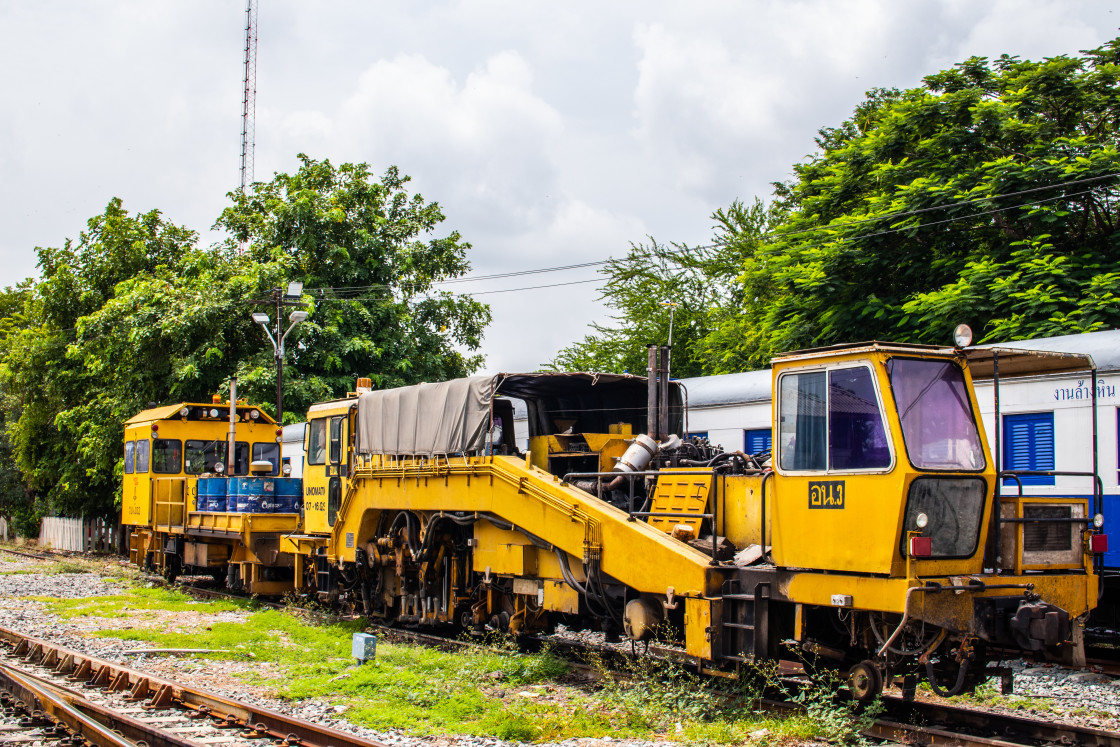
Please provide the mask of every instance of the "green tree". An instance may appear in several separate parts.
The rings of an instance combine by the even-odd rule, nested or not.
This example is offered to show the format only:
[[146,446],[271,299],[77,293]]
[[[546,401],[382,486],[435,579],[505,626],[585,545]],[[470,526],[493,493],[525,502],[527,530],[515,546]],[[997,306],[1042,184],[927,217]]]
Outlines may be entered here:
[[[775,211],[757,200],[749,206],[736,202],[712,215],[719,234],[711,245],[692,247],[673,244],[661,244],[651,239],[648,244],[632,244],[625,257],[608,261],[599,271],[606,277],[600,297],[614,312],[611,325],[592,323],[592,331],[582,339],[562,349],[545,367],[550,370],[581,370],[643,374],[648,368],[647,344],[666,344],[672,320],[672,374],[681,378],[711,373],[715,366],[707,348],[707,340],[721,329],[724,315],[738,307],[738,289],[732,282],[739,272],[742,248],[748,237],[762,236],[777,217]],[[725,240],[735,235],[734,244]]]
[[[8,433],[8,424],[18,419],[21,410],[18,398],[12,395],[7,385],[6,362],[0,358],[0,514],[22,535],[36,534],[38,516],[35,510],[34,499],[27,491],[16,463],[14,447]],[[26,317],[23,311],[30,293],[32,281],[28,280],[14,287],[9,287],[0,292],[0,350],[8,349],[10,336],[25,325]]]
[[795,179],[776,188],[779,208],[789,213],[766,240],[725,229],[719,239],[740,250],[743,265],[735,283],[739,305],[704,343],[720,372],[759,367],[780,351],[813,345],[872,338],[948,343],[953,326],[967,321],[981,340],[1012,339],[1088,331],[1120,323],[1120,245],[1117,230],[1118,122],[1120,38],[1078,57],[1060,56],[1033,63],[1005,55],[994,62],[976,57],[926,78],[924,87],[903,91],[873,90],[848,122],[820,131],[816,156],[794,167]]
[[[464,376],[477,369],[483,358],[468,353],[477,350],[490,314],[488,305],[435,288],[437,282],[461,276],[470,268],[465,255],[470,247],[455,230],[442,237],[433,234],[445,217],[438,204],[405,191],[409,178],[391,166],[380,180],[372,178],[367,164],[344,164],[336,168],[327,160],[317,161],[300,154],[301,168],[294,174],[278,174],[271,182],[254,184],[254,194],[232,193],[233,204],[223,212],[216,226],[228,230],[232,242],[246,241],[251,260],[278,268],[278,278],[303,280],[311,317],[298,328],[300,344],[291,346],[290,363],[285,368],[285,407],[302,413],[311,402],[352,389],[356,376],[373,376],[375,386],[383,388]],[[276,387],[271,354],[246,361],[238,372],[249,391],[265,402]],[[264,344],[263,335],[258,329],[255,336]]]
[[[309,290],[303,301],[312,318],[290,336],[285,419],[297,422],[312,402],[344,395],[358,376],[373,376],[382,387],[467,374],[481,361],[463,351],[475,350],[490,313],[485,305],[433,289],[433,283],[465,273],[467,245],[453,231],[447,238],[430,237],[443,216],[438,207],[404,191],[407,180],[391,168],[382,181],[372,180],[364,164],[335,167],[303,157],[300,171],[257,186],[253,196],[236,193],[217,225],[231,229],[235,238],[210,250],[197,247],[197,233],[165,220],[158,211],[132,215],[115,198],[75,241],[38,250],[41,280],[1,299],[0,334],[7,334],[0,360],[0,392],[9,443],[29,502],[39,511],[111,515],[118,497],[122,468],[123,421],[152,402],[203,401],[227,389],[231,375],[242,377],[238,392],[271,410],[276,381],[272,349],[250,317],[251,302],[287,280],[303,280]],[[249,239],[248,252],[239,253],[237,239]]]

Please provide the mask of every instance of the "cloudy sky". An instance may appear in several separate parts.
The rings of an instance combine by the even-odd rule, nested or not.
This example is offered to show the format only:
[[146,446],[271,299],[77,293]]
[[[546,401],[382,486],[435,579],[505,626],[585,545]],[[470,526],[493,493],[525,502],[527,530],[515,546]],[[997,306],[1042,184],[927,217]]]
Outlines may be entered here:
[[[448,220],[471,244],[474,275],[567,265],[625,253],[628,242],[654,238],[696,244],[710,238],[711,211],[737,200],[769,195],[768,183],[789,177],[791,165],[812,152],[815,130],[842,122],[871,86],[904,87],[972,55],[1016,54],[1027,59],[1074,53],[1118,36],[1118,18],[1106,2],[1067,0],[944,1],[912,0],[661,2],[408,2],[260,0],[255,174],[259,180],[296,167],[297,152],[338,162],[366,161],[378,175],[391,163],[413,176],[413,188],[442,205]],[[238,183],[245,9],[243,0],[98,0],[0,3],[0,287],[36,274],[34,248],[71,239],[116,195],[131,212],[158,208],[170,219],[200,231],[207,243],[219,238],[208,230]],[[604,316],[592,268],[457,285],[491,303],[496,318],[484,343],[488,371],[534,369]],[[497,290],[562,283],[552,288],[493,293]]]

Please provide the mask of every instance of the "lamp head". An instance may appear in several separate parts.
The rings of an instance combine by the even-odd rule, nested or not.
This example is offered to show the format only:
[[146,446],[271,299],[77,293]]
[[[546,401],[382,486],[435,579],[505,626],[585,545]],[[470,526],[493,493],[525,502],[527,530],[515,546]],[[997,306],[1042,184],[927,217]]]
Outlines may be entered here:
[[256,312],[251,315],[254,322],[263,325],[268,325],[270,322],[270,318],[268,314],[261,312]]
[[967,347],[971,344],[973,337],[973,333],[968,324],[959,324],[954,331],[954,341],[957,347],[962,348]]
[[294,324],[299,323],[307,319],[309,315],[307,311],[299,310],[292,312],[289,317],[289,321]]

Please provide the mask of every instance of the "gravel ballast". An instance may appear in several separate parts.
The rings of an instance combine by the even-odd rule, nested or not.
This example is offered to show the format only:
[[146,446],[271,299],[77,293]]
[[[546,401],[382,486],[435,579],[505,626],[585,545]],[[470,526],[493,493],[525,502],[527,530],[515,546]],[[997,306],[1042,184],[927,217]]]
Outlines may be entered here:
[[[57,567],[46,562],[0,552],[0,626],[97,656],[303,719],[326,724],[378,741],[404,747],[435,745],[461,747],[498,747],[507,743],[493,738],[466,736],[441,736],[415,737],[392,731],[374,731],[350,725],[344,718],[345,708],[315,699],[293,703],[273,698],[266,687],[249,685],[236,676],[250,670],[275,675],[266,663],[210,659],[186,655],[127,654],[132,649],[143,648],[134,641],[89,636],[104,621],[89,616],[63,620],[47,612],[46,605],[29,597],[72,599],[113,595],[124,591],[123,583],[96,573],[63,573],[43,572]],[[1120,730],[1120,680],[1093,671],[1076,671],[1053,666],[1027,665],[1017,662],[1010,664],[1014,672],[1014,695],[1008,698],[990,697],[982,708],[1023,714],[1028,708],[1060,720],[1110,730]],[[566,747],[582,747],[606,743],[642,747],[655,743],[631,740],[575,739],[560,743]],[[168,613],[167,628],[190,627],[192,612]],[[209,612],[207,621],[237,622],[250,612],[222,612],[218,617]],[[107,576],[121,573],[118,560],[104,563]],[[123,627],[123,620],[114,619],[114,627]],[[153,624],[150,616],[142,622],[146,627]],[[199,601],[200,615],[207,603]]]

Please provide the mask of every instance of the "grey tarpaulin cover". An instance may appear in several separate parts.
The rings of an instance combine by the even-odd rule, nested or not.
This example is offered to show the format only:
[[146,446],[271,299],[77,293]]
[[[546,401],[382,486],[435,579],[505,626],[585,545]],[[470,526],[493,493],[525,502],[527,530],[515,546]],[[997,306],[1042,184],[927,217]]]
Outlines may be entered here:
[[494,394],[495,376],[476,376],[437,383],[427,383],[400,388],[362,393],[358,405],[358,447],[361,454],[414,455],[450,454],[481,449],[484,445],[489,423],[490,404]]

